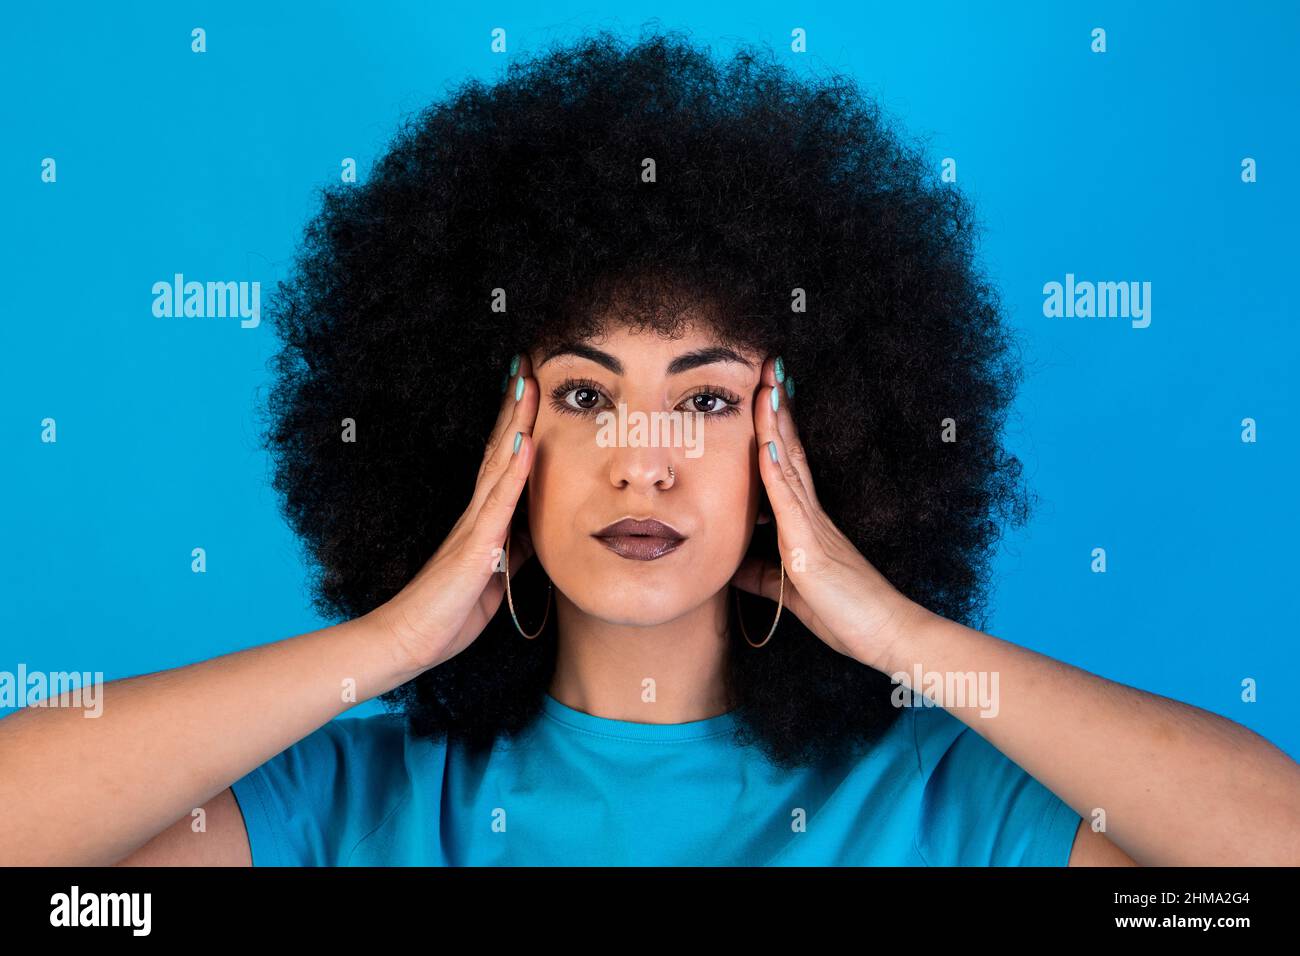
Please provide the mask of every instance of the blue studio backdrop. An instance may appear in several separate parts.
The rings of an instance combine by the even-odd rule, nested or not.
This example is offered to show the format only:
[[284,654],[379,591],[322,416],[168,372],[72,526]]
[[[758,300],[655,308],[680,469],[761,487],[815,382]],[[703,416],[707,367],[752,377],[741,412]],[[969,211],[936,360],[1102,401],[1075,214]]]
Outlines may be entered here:
[[[156,317],[153,284],[183,276],[260,284],[263,301],[287,270],[320,185],[338,180],[349,157],[362,181],[400,121],[470,75],[490,82],[517,56],[600,27],[635,36],[646,22],[685,31],[723,56],[738,42],[768,43],[798,72],[851,74],[973,198],[983,226],[982,260],[1024,342],[1025,380],[1007,434],[1039,503],[1032,522],[1003,541],[987,631],[1120,682],[1186,701],[1241,722],[1300,758],[1293,683],[1300,670],[1294,622],[1297,430],[1293,369],[1300,357],[1294,289],[1296,182],[1286,163],[1300,154],[1295,112],[1300,16],[1294,3],[755,3],[503,3],[240,3],[22,4],[7,10],[0,34],[0,207],[4,212],[0,330],[0,671],[101,671],[107,680],[168,668],[316,629],[300,547],[281,519],[257,437],[276,341],[269,321]],[[1051,314],[1050,284],[1132,283],[1131,315]],[[206,572],[191,570],[194,548],[206,549]],[[493,30],[505,30],[507,52],[492,52]],[[801,29],[807,52],[791,49]]]

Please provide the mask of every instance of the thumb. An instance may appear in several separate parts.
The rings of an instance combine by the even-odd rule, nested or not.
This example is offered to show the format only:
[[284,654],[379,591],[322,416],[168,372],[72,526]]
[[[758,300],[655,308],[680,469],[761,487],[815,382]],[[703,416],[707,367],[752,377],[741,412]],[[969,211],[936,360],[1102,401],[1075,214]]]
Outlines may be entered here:
[[512,524],[510,531],[510,572],[512,577],[535,553],[530,533],[527,528],[526,521],[522,527],[516,527]]
[[747,592],[777,600],[777,582],[769,573],[775,569],[762,559],[747,556],[730,580],[731,584]]

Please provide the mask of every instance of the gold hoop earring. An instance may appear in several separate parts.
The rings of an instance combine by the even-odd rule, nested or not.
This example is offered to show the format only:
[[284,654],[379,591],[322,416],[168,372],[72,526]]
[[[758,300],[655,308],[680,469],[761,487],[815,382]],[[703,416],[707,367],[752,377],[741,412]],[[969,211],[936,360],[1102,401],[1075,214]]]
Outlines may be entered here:
[[759,648],[765,645],[774,633],[781,614],[783,603],[784,582],[785,578],[783,559],[781,559],[781,574],[777,613],[767,636],[760,642],[756,644],[750,641],[744,625],[740,609],[740,589],[736,587],[735,592],[737,612],[737,620],[745,640],[751,647]]
[[552,594],[553,586],[548,578],[547,604],[542,623],[534,634],[526,634],[520,625],[514,608],[510,583],[509,560],[509,543],[510,535],[508,530],[506,539],[505,554],[506,596],[511,615],[517,629],[524,638],[531,640],[536,638],[543,630],[547,621],[552,601]]

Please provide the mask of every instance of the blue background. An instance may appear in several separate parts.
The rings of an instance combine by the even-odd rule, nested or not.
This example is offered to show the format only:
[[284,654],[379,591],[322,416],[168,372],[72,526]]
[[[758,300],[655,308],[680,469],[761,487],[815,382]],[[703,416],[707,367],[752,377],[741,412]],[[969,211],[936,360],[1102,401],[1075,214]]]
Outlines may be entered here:
[[[244,330],[236,319],[155,319],[150,286],[181,271],[193,279],[261,281],[264,301],[289,264],[319,186],[338,179],[342,157],[355,157],[362,180],[398,123],[463,77],[498,78],[510,58],[599,26],[634,35],[644,21],[684,30],[724,55],[739,41],[767,42],[797,71],[849,73],[939,159],[951,155],[984,223],[983,261],[1025,343],[1026,378],[1008,435],[1041,502],[1034,522],[1004,541],[989,631],[1109,678],[1198,705],[1241,722],[1300,756],[1293,678],[1300,672],[1294,622],[1297,444],[1293,369],[1300,354],[1295,299],[1298,14],[1293,4],[782,4],[745,2],[709,4],[534,4],[319,3],[285,10],[252,3],[24,4],[8,11],[0,45],[4,293],[0,300],[0,669],[104,671],[106,680],[168,668],[322,627],[310,608],[299,546],[280,518],[256,437],[275,339],[269,322]],[[1070,272],[1081,279],[1151,281],[1153,321],[1044,318],[1042,285]],[[809,54],[789,53],[791,28],[807,29]],[[43,417],[58,419],[58,444],[39,441]],[[509,54],[490,52],[492,28],[508,30]],[[40,182],[43,157],[58,160],[58,184]],[[207,548],[207,574],[190,572],[193,547]],[[208,52],[190,52],[192,27],[207,29]],[[1092,27],[1107,29],[1107,53],[1090,52]],[[1107,548],[1108,573],[1092,574],[1090,552]],[[1258,160],[1258,183],[1240,181],[1244,156]],[[1242,418],[1258,421],[1258,443],[1240,441]],[[1258,702],[1240,701],[1242,679],[1258,680]]]

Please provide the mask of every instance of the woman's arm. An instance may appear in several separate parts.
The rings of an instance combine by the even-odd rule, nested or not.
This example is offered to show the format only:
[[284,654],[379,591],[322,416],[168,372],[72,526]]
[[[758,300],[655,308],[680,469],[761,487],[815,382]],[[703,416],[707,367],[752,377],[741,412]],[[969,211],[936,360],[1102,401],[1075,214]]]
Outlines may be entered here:
[[[863,662],[889,675],[906,675],[910,687],[919,668],[924,691],[1062,799],[1084,819],[1070,863],[1092,862],[1102,843],[1090,828],[1095,810],[1104,810],[1108,839],[1140,865],[1300,865],[1300,766],[1282,751],[1244,726],[1196,707],[1112,681],[952,621],[914,604],[899,619],[895,637]],[[971,675],[965,686],[997,687],[996,713],[976,699],[960,701],[929,693],[924,675]]]
[[[179,668],[106,683],[102,688],[102,713],[94,718],[78,707],[27,707],[0,721],[0,865],[110,865],[118,862],[167,829],[147,855],[131,862],[168,863],[247,862],[247,836],[229,785],[350,707],[400,685],[420,673],[378,615],[370,614],[327,628]],[[206,832],[192,833],[190,814],[198,807],[207,808]],[[344,699],[348,681],[355,681],[355,695]]]
[[[1115,683],[939,616],[906,598],[861,554],[820,505],[806,454],[770,358],[765,362],[758,399],[753,405],[759,469],[776,519],[780,568],[755,558],[744,561],[731,580],[738,588],[783,602],[816,635],[834,649],[888,675],[905,675],[910,686],[919,667],[925,692],[927,672],[937,674],[945,686],[949,675],[997,681],[997,714],[983,716],[981,703],[939,699],[943,706],[1063,800],[1084,819],[1071,855],[1071,864],[1124,863],[1117,849],[1141,865],[1300,865],[1300,764],[1247,728],[1190,705]],[[1095,809],[1105,812],[1106,835],[1090,831]]]
[[[532,435],[540,395],[528,355],[520,354],[510,365],[518,386],[502,398],[497,420],[487,440],[471,502],[435,553],[399,593],[369,613],[341,624],[180,668],[108,683],[102,689],[102,714],[92,719],[72,707],[29,707],[0,721],[0,865],[108,865],[116,863],[248,863],[247,836],[230,785],[350,707],[398,686],[463,651],[497,613],[505,592],[500,553],[512,532],[511,520],[534,459]],[[533,555],[531,539],[524,533],[510,551],[511,574]],[[191,834],[190,813],[201,807],[207,811],[207,832]]]
[[190,866],[201,867],[224,866],[247,867],[252,865],[252,850],[242,812],[231,787],[227,787],[215,798],[203,806],[206,830],[200,833],[193,831],[193,818],[187,815],[157,835],[131,854],[113,865],[120,867],[145,866]]

